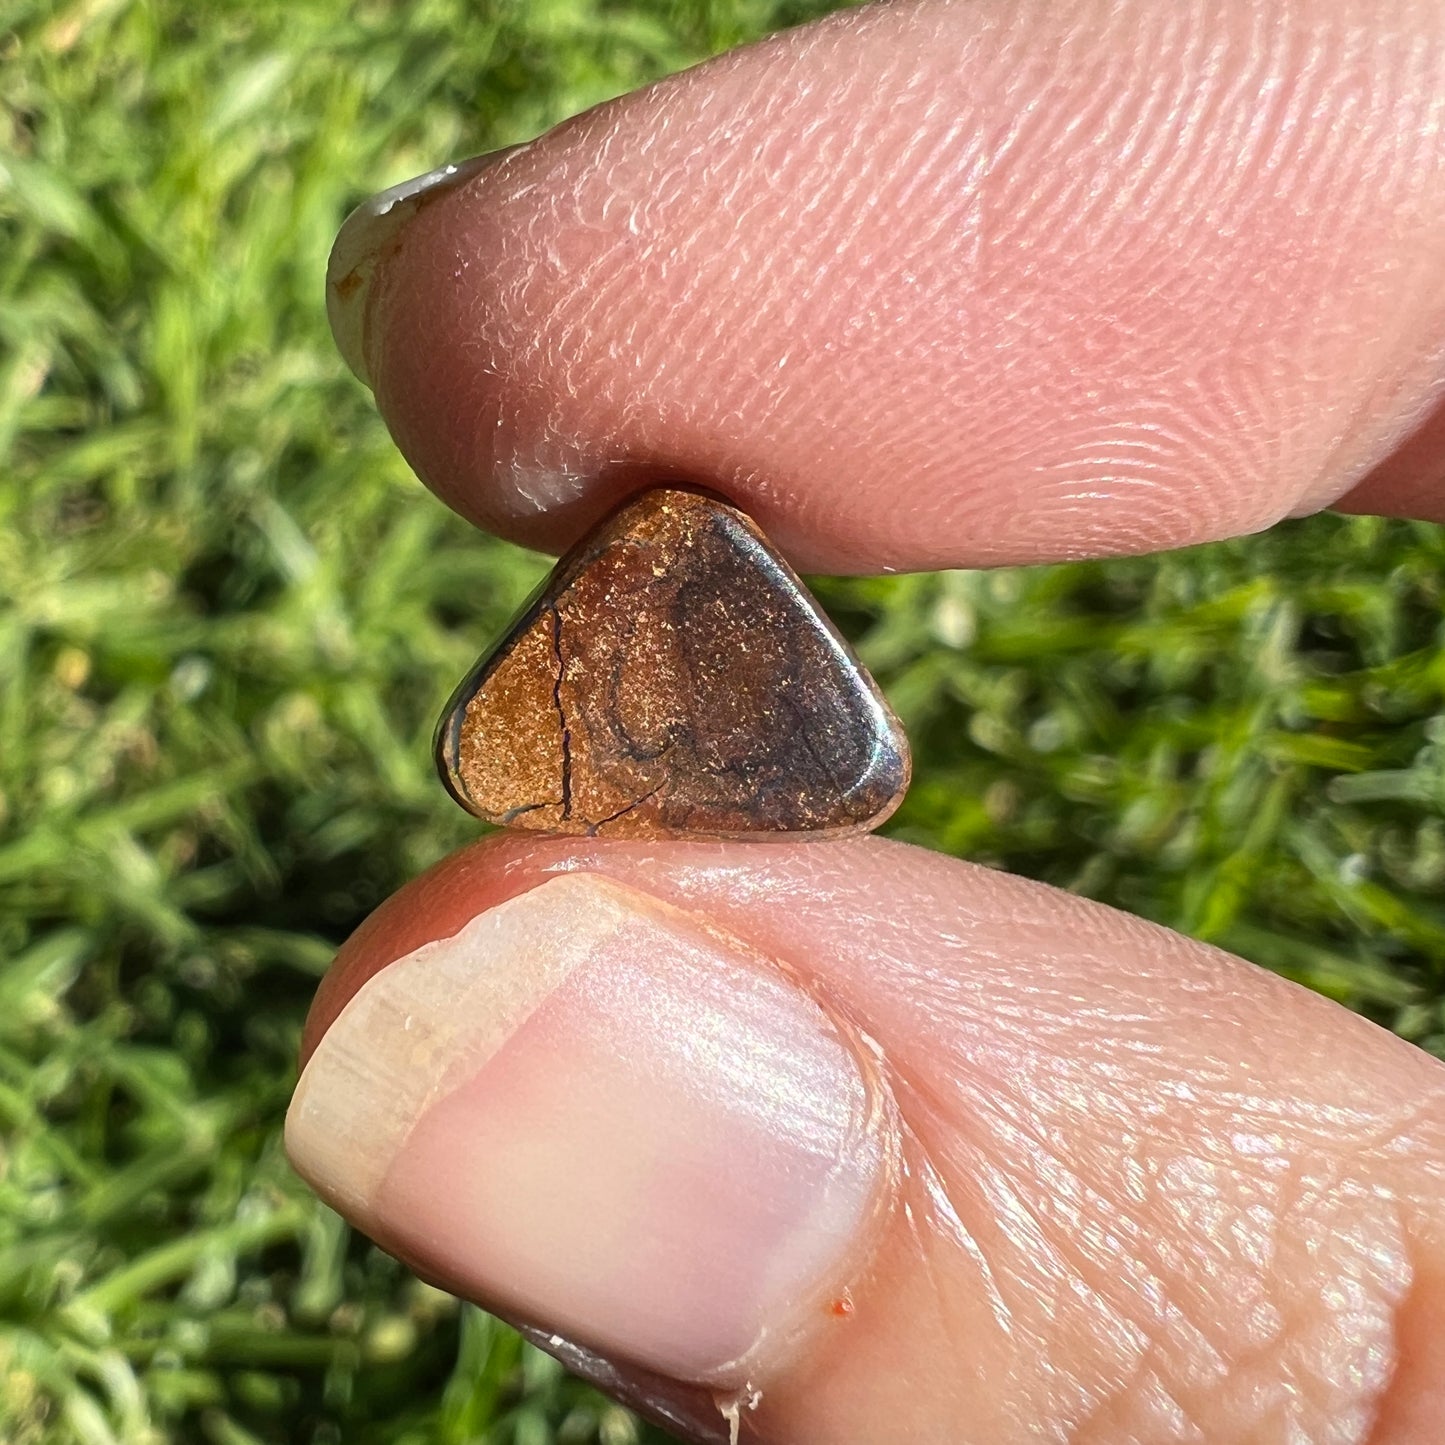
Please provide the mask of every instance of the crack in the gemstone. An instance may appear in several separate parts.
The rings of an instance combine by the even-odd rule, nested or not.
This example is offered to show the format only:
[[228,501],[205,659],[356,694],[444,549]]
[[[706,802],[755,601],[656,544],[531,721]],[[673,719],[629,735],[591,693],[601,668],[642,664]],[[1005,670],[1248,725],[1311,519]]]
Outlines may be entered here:
[[622,817],[644,804],[661,791],[665,784],[665,779],[649,791],[607,816],[588,825],[586,832],[587,836],[596,836],[601,828]]
[[552,617],[552,640],[556,670],[553,689],[553,701],[558,715],[561,733],[561,818],[568,821],[571,817],[572,769],[571,744],[571,733],[561,695],[564,672],[564,664],[562,652],[562,620],[557,606],[555,602],[549,604]]

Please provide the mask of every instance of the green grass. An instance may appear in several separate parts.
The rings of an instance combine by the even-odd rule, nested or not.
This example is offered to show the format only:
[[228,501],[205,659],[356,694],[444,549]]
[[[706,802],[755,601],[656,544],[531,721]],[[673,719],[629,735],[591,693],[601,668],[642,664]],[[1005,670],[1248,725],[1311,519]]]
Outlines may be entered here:
[[[429,774],[428,729],[449,689],[539,573],[539,560],[471,534],[411,480],[323,331],[320,276],[337,221],[363,193],[449,158],[524,137],[592,102],[825,5],[726,0],[671,6],[644,0],[424,0],[412,6],[261,0],[201,7],[92,0],[61,8],[13,2],[0,9],[0,1257],[0,1439],[9,1442],[628,1442],[639,1428],[506,1331],[417,1283],[309,1199],[283,1163],[277,1139],[306,1001],[334,946],[391,888],[473,832]],[[820,589],[890,691],[916,740],[918,782],[892,833],[1051,880],[1240,950],[1445,1054],[1445,663],[1440,648],[1445,539],[1431,527],[1321,518],[1256,540],[1157,559],[1006,572],[827,583]]]

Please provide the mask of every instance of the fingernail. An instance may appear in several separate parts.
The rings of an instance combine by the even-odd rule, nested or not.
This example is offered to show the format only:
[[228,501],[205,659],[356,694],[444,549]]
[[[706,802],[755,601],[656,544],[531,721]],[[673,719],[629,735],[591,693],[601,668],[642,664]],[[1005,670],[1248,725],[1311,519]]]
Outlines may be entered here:
[[480,915],[452,938],[426,945],[371,977],[332,1024],[305,1069],[286,1121],[287,1149],[296,1168],[330,1203],[424,1273],[469,1296],[601,1352],[672,1377],[730,1388],[754,1384],[765,1353],[769,1367],[829,1317],[827,1305],[849,1282],[881,1213],[891,1130],[860,1050],[795,981],[748,946],[660,902],[593,875],[569,873]]
[[449,164],[393,186],[362,202],[345,219],[333,244],[328,263],[326,287],[327,313],[334,339],[350,370],[370,387],[372,371],[368,361],[366,332],[367,308],[378,263],[387,255],[398,237],[423,204],[466,183],[475,174],[523,147],[510,146],[457,163]]

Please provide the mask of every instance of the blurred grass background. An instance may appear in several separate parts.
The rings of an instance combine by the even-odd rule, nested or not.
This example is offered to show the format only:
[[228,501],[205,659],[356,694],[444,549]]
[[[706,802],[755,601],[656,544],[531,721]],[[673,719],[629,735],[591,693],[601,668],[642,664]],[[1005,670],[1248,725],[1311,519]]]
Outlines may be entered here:
[[[326,338],[320,289],[326,250],[341,216],[366,193],[447,159],[530,136],[565,114],[828,5],[812,0],[422,0],[412,5],[295,0],[7,3],[0,15],[0,1434],[5,1442],[633,1442],[645,1432],[503,1329],[416,1283],[308,1198],[284,1164],[277,1139],[308,995],[335,945],[393,886],[474,832],[432,779],[426,746],[437,706],[539,573],[540,560],[471,534],[413,482]],[[1064,885],[1238,950],[1445,1054],[1445,659],[1440,652],[1445,539],[1430,526],[1324,518],[1242,543],[1111,564],[825,583],[819,590],[887,687],[915,738],[918,782],[892,833]]]

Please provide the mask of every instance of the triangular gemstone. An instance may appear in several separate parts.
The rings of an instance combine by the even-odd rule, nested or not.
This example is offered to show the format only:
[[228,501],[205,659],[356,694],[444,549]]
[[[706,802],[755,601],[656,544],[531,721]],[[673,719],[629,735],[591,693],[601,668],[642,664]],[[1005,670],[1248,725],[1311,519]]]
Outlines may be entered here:
[[437,761],[444,783],[463,808],[492,823],[560,833],[636,838],[772,838],[791,833],[835,835],[876,826],[896,808],[909,779],[909,758],[902,730],[874,684],[792,571],[742,512],[704,493],[664,487],[628,501],[563,558],[497,646],[458,688],[437,731]]

